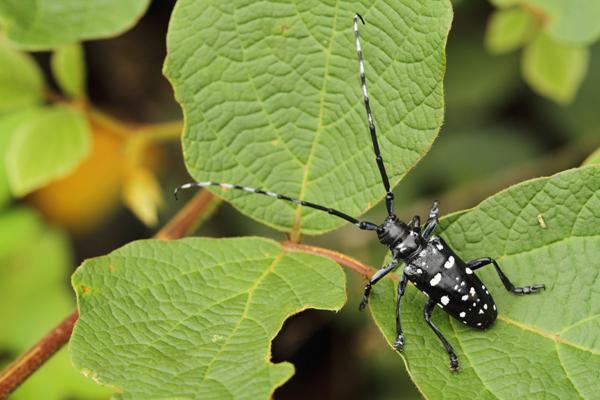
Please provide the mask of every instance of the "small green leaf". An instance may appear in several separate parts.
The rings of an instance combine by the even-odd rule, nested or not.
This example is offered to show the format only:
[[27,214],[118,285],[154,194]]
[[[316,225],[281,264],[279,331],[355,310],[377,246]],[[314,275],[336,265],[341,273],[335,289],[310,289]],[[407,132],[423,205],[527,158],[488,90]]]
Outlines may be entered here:
[[487,47],[491,52],[500,54],[512,51],[519,48],[528,42],[536,30],[537,24],[531,13],[519,8],[512,8],[508,9],[501,9],[494,12],[489,20],[485,37],[485,42]]
[[[17,356],[28,349],[72,310],[74,302],[66,284],[72,261],[68,238],[61,232],[44,224],[34,212],[25,208],[17,208],[0,214],[0,306],[0,314],[2,318],[2,329],[0,329],[0,353]],[[98,387],[85,380],[71,364],[66,351],[62,351],[55,356],[20,387],[10,398],[15,400],[30,399],[62,400],[67,398],[90,399],[108,395],[107,390]],[[0,370],[5,366],[0,360]]]
[[596,0],[526,0],[518,2],[523,6],[527,6],[538,13],[545,15],[546,23],[545,29],[547,33],[557,40],[573,44],[584,45],[588,45],[597,40],[600,36],[600,3]]
[[192,238],[170,242],[151,240],[134,242],[106,256],[86,261],[73,276],[73,285],[77,293],[80,315],[71,340],[70,348],[75,365],[96,382],[117,387],[124,398],[139,398],[266,399],[293,374],[293,366],[288,363],[270,363],[270,343],[288,316],[310,307],[331,310],[338,310],[345,302],[345,276],[338,265],[329,260],[316,256],[286,251],[276,242],[255,238],[221,239]]
[[578,47],[556,41],[544,33],[540,33],[525,49],[522,61],[522,69],[525,80],[539,93],[559,103],[568,103],[572,101],[587,71],[589,52],[588,48]]
[[78,43],[60,47],[52,53],[51,64],[52,71],[57,82],[65,94],[76,98],[84,96],[85,92],[85,88],[86,74],[83,47]]
[[26,121],[18,125],[12,136],[9,144],[5,161],[10,186],[13,193],[20,196],[24,195],[44,185],[50,181],[64,176],[74,169],[77,165],[88,153],[90,149],[90,134],[87,122],[80,112],[65,106],[56,106],[49,108],[39,109]]
[[600,148],[599,148],[586,158],[582,164],[583,165],[589,165],[600,164]]
[[[189,171],[195,179],[240,183],[327,205],[358,216],[384,197],[384,192],[372,150],[363,103],[353,33],[353,13],[362,13],[367,25],[360,25],[371,104],[382,150],[392,185],[396,185],[428,150],[436,136],[443,118],[443,79],[445,67],[444,49],[452,16],[450,1],[444,0],[423,0],[348,2],[334,4],[325,2],[278,2],[260,3],[250,0],[232,2],[179,0],[173,13],[167,39],[169,49],[165,69],[185,112],[186,128],[183,139],[184,158]],[[243,213],[280,230],[319,234],[341,226],[346,222],[323,213],[268,198],[215,189]]]
[[12,197],[8,180],[5,163],[8,152],[8,146],[13,134],[19,125],[31,118],[38,110],[34,108],[30,108],[18,112],[14,112],[0,116],[0,210],[9,202]]
[[5,27],[8,38],[16,44],[25,48],[38,50],[55,48],[62,45],[67,45],[78,41],[103,38],[114,36],[130,28],[141,16],[148,6],[149,0],[130,0],[126,1],[116,0],[61,0],[59,4],[54,0],[3,0],[0,4],[0,19]]
[[44,83],[40,69],[30,55],[21,52],[10,47],[6,41],[0,37],[0,114],[34,105],[41,102]]
[[[581,398],[594,399],[600,391],[600,383],[596,372],[600,370],[600,343],[596,340],[600,313],[600,294],[596,289],[600,283],[600,223],[600,168],[593,166],[563,172],[551,177],[532,180],[512,187],[491,197],[472,209],[457,213],[444,220],[441,235],[464,260],[487,256],[495,258],[513,283],[520,285],[546,283],[546,291],[530,296],[515,296],[505,290],[492,266],[476,271],[493,295],[500,314],[495,324],[485,332],[469,328],[437,308],[432,319],[456,350],[461,364],[460,373],[454,374],[448,369],[448,358],[438,339],[423,319],[423,307],[427,298],[410,284],[402,301],[402,318],[406,344],[404,356],[411,376],[427,399],[504,398],[543,398],[548,392],[561,399]],[[390,344],[395,340],[395,283],[385,278],[374,288],[371,309],[373,317]]]

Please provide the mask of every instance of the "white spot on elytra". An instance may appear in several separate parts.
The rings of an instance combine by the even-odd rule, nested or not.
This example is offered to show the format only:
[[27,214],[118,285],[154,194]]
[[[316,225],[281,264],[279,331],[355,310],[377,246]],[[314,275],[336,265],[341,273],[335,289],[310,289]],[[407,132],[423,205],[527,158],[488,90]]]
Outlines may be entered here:
[[456,279],[454,280],[459,281],[459,277],[458,276],[454,278]]
[[480,299],[478,297],[477,302],[480,302]]
[[447,269],[452,268],[454,266],[455,262],[455,260],[453,256],[450,256],[446,262],[444,263],[444,267]]
[[417,271],[418,274],[422,274],[423,272],[424,271],[420,268],[418,268]]
[[488,309],[488,305],[486,304],[484,304],[483,307],[486,311]]
[[441,251],[442,249],[443,251],[443,246],[440,244],[442,243],[436,242],[435,245],[436,248]]
[[462,318],[464,318],[466,315],[466,313],[464,312],[462,312],[458,315]]
[[478,315],[479,314],[484,314],[484,310],[483,309],[479,309]]
[[486,290],[486,289],[485,285],[482,285],[482,289],[485,290]]
[[465,324],[467,324],[467,322],[465,321],[462,322]]
[[466,301],[467,301],[469,296],[467,295],[469,294],[466,294],[462,296],[461,299],[461,300]]
[[432,287],[437,285],[441,280],[441,273],[438,273],[430,280],[430,284]]
[[485,290],[485,293],[489,295],[489,294],[488,290]]
[[450,301],[448,296],[442,296],[440,300],[443,305],[447,305],[449,302]]
[[471,296],[475,296],[476,293],[474,288],[472,286],[469,291],[469,292]]
[[496,310],[496,307],[494,303],[493,308],[493,310]]
[[466,267],[465,272],[468,274],[473,274],[473,271],[468,267]]
[[475,301],[473,304],[473,307],[477,306],[476,305]]
[[460,284],[461,286],[465,286],[465,282],[463,280]]
[[460,286],[456,285],[452,288],[455,290],[458,290],[458,287]]
[[483,324],[481,323],[477,323],[477,326],[481,326]]

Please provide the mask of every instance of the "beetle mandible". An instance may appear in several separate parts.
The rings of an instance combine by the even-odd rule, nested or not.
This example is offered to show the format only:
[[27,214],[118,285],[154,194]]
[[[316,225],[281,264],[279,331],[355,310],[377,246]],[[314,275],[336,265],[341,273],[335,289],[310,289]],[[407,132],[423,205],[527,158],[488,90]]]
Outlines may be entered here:
[[366,307],[373,286],[386,275],[396,269],[402,261],[405,266],[397,288],[396,313],[396,328],[397,334],[394,346],[396,350],[402,351],[404,347],[404,339],[401,322],[401,300],[409,280],[428,297],[423,311],[425,320],[438,337],[449,356],[450,367],[454,372],[459,366],[458,358],[452,346],[431,319],[432,314],[436,305],[461,322],[473,328],[482,329],[488,328],[497,318],[497,308],[491,295],[474,271],[487,265],[493,265],[506,290],[516,294],[533,294],[546,287],[542,284],[520,287],[514,286],[494,259],[485,256],[465,263],[440,237],[432,235],[438,223],[439,210],[437,200],[433,203],[425,226],[421,229],[420,218],[416,215],[407,225],[397,217],[394,210],[394,198],[379,147],[374,121],[369,101],[362,50],[358,28],[359,19],[364,25],[364,19],[357,13],[354,17],[354,34],[363,98],[376,161],[386,193],[385,200],[388,216],[381,225],[359,220],[338,210],[285,195],[243,185],[209,181],[188,183],[175,188],[175,196],[179,190],[197,187],[218,186],[224,189],[234,189],[264,195],[314,209],[323,211],[352,223],[362,230],[375,231],[380,242],[390,249],[392,256],[392,261],[377,271],[366,284],[363,297],[359,307],[361,311]]

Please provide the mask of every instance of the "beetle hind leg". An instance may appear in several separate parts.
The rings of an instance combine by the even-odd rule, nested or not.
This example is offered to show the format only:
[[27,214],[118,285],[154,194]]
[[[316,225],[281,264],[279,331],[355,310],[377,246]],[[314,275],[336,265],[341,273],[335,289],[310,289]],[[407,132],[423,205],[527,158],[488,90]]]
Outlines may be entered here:
[[545,288],[545,284],[535,284],[527,286],[519,287],[515,287],[505,274],[503,272],[495,260],[491,258],[487,257],[477,259],[473,260],[467,263],[467,265],[471,270],[475,270],[487,265],[492,264],[494,267],[504,286],[507,290],[515,294],[523,295],[536,293]]
[[458,358],[453,348],[441,332],[437,327],[431,320],[431,316],[436,305],[436,302],[430,299],[429,299],[424,308],[424,316],[425,320],[440,340],[446,351],[449,357],[450,363],[450,369],[453,371],[458,371],[459,365]]

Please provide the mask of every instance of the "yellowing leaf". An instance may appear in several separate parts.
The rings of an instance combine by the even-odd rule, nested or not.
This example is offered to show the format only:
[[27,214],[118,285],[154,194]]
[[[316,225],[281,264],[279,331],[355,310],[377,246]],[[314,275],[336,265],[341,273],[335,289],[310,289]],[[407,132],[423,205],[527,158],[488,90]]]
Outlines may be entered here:
[[139,219],[147,225],[152,227],[157,225],[158,219],[158,209],[163,203],[162,195],[159,183],[152,172],[144,168],[137,167],[128,173],[123,186],[123,199],[125,203],[136,215]]

